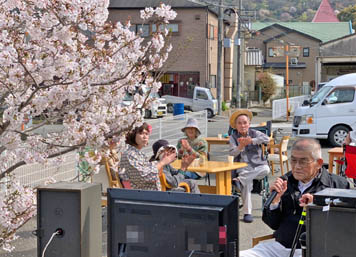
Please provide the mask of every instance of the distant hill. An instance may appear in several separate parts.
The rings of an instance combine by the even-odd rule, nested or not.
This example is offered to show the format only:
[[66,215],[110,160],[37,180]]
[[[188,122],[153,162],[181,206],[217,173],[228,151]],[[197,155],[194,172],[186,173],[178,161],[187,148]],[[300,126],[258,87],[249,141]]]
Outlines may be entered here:
[[[311,21],[313,18],[322,0],[242,0],[242,5],[245,10],[255,10],[257,13],[257,20],[260,21]],[[329,0],[329,2],[333,8],[337,13],[341,11],[348,6],[356,4],[356,0]],[[223,0],[225,4],[232,5],[238,5],[239,0]],[[214,2],[218,3],[220,0],[215,0]]]

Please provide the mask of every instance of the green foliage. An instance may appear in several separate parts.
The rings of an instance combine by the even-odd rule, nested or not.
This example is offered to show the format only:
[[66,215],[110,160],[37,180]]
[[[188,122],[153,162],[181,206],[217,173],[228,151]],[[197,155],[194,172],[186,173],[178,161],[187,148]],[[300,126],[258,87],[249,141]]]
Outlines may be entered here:
[[356,31],[356,5],[352,5],[354,6],[350,6],[343,9],[337,16],[340,21],[350,21],[352,22],[352,26]]
[[[322,0],[267,0],[252,0],[248,1],[243,1],[243,6],[245,10],[256,10],[257,14],[257,21],[281,21],[283,17],[284,19],[289,18],[288,22],[289,21],[303,21],[310,22],[314,16]],[[328,0],[334,10],[340,11],[347,7],[351,5],[355,5],[355,0]],[[230,5],[238,5],[238,1],[234,0],[224,0],[223,3]],[[218,3],[218,0],[214,1]],[[289,15],[285,14],[288,13]]]
[[264,103],[271,98],[272,95],[275,94],[276,90],[276,86],[275,82],[272,78],[269,73],[265,72],[258,74],[258,79],[256,82],[257,86],[261,87],[262,97],[262,99]]
[[229,107],[227,105],[225,101],[223,101],[222,104],[222,111],[225,111],[229,109]]

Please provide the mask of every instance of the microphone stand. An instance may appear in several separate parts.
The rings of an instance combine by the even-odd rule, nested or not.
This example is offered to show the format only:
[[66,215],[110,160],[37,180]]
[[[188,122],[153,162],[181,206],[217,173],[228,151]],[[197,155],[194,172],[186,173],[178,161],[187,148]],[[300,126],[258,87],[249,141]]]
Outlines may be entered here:
[[304,206],[303,209],[301,216],[294,239],[292,244],[291,251],[289,257],[293,257],[293,256],[295,252],[298,240],[302,227],[304,224],[306,217],[306,206]]

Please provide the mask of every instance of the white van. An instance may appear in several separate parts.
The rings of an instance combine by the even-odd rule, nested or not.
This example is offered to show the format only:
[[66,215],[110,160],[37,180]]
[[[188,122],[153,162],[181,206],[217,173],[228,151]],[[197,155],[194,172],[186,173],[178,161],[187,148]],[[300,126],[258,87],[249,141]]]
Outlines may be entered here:
[[356,72],[338,77],[325,84],[321,89],[317,91],[310,100],[305,102],[302,106],[297,108],[294,114],[292,132],[294,136],[315,138],[322,139],[328,139],[333,146],[339,146],[343,143],[348,131],[356,129],[356,99],[355,95],[356,85]]

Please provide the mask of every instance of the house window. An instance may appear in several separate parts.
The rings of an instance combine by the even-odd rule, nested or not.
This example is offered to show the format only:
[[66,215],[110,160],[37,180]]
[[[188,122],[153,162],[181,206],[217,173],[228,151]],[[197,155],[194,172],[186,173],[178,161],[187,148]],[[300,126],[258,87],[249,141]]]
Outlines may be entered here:
[[208,38],[210,39],[214,39],[214,26],[209,24],[209,34]]
[[268,48],[268,56],[270,57],[274,57],[274,52],[273,48]]
[[309,47],[305,47],[307,48],[303,48],[303,57],[309,57],[310,52],[308,51],[310,51]]
[[131,32],[135,32],[136,34],[136,25],[131,25],[129,28],[129,29]]
[[[160,30],[164,30],[164,28],[167,28],[168,31],[172,33],[178,33],[179,31],[179,27],[177,23],[170,23],[172,24],[160,25]],[[152,26],[152,32],[156,32],[156,26],[154,23]]]
[[142,25],[137,25],[137,29],[136,33],[140,34],[142,38],[143,37],[148,37],[149,35],[149,26],[148,24],[144,24]]
[[210,87],[212,88],[216,88],[216,75],[210,75]]
[[148,37],[149,35],[149,25],[147,24],[140,25],[138,24],[133,24],[135,25],[131,25],[129,29],[131,31],[141,35],[141,37]]

